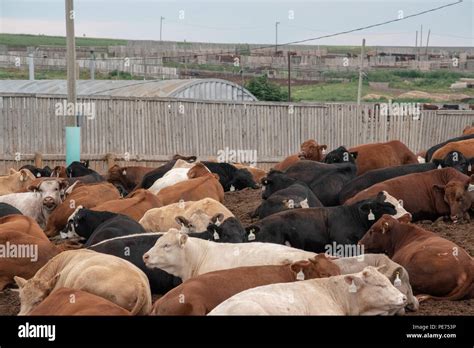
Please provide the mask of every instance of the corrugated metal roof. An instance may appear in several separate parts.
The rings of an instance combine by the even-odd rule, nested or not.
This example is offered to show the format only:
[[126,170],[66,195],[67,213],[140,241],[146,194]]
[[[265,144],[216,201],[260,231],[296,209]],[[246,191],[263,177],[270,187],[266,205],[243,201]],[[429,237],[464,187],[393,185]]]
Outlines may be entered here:
[[[256,101],[257,99],[246,89],[232,82],[219,79],[185,79],[181,80],[149,80],[145,81],[133,80],[77,80],[77,95],[82,97],[93,96],[147,97],[163,97],[184,98],[214,100],[233,100]],[[48,94],[67,95],[67,80],[0,80],[0,93]]]

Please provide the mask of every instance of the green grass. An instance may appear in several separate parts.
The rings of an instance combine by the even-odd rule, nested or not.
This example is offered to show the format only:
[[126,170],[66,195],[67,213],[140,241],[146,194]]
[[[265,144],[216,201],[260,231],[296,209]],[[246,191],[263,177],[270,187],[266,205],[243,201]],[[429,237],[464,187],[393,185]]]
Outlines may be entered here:
[[[42,45],[55,46],[66,46],[66,38],[61,36],[29,35],[31,34],[10,34],[0,33],[0,45],[17,46],[38,46]],[[127,41],[128,40],[100,38],[92,38],[76,37],[76,46],[99,46],[122,45],[126,45]]]
[[[292,100],[297,101],[321,101],[336,102],[355,101],[357,97],[358,82],[354,81],[355,82],[343,83],[325,83],[310,85],[292,87]],[[363,86],[363,95],[367,92],[369,86]]]
[[235,67],[231,64],[213,65],[215,64],[202,64],[188,63],[186,64],[178,62],[165,62],[164,61],[163,66],[168,67],[173,67],[183,69],[186,67],[188,69],[204,70],[208,71],[227,72],[238,72],[242,68],[238,67]]
[[[95,73],[95,79],[100,80],[114,79],[121,80],[142,80],[144,76],[133,76],[126,72],[121,72],[113,71],[109,73]],[[17,79],[24,80],[29,78],[28,70],[25,69],[21,70],[13,68],[5,69],[7,68],[0,68],[0,80],[7,79]],[[38,70],[38,68],[35,72],[35,80],[54,79],[66,79],[67,77],[66,71]],[[88,70],[81,70],[80,73],[79,79],[90,79],[90,74]]]

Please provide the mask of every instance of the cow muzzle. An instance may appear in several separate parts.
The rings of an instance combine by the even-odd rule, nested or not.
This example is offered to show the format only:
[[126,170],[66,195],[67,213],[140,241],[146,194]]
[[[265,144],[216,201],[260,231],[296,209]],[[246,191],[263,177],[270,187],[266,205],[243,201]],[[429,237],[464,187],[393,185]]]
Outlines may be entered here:
[[52,210],[56,207],[56,203],[54,199],[51,197],[45,197],[43,201],[43,206],[48,210]]

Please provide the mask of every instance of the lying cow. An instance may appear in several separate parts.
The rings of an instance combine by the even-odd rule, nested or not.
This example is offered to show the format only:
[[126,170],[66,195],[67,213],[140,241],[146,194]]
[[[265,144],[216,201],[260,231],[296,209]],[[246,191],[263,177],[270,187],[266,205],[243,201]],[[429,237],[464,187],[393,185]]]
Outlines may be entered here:
[[197,276],[186,281],[166,294],[155,302],[151,314],[155,315],[206,315],[222,302],[236,294],[242,291],[256,287],[269,284],[294,282],[298,280],[319,278],[340,275],[340,271],[337,265],[330,261],[323,253],[305,261],[298,261],[291,264],[242,267],[211,272]]
[[163,232],[167,231],[171,228],[181,228],[186,232],[198,232],[205,231],[210,222],[216,222],[219,218],[220,222],[226,219],[234,216],[223,204],[211,198],[205,198],[200,200],[174,203],[158,208],[151,209],[147,211],[139,222],[145,230],[150,232],[155,231],[159,231]]
[[0,218],[9,215],[23,215],[20,210],[9,204],[5,203],[0,203]]
[[5,176],[0,176],[0,196],[9,194],[19,192],[27,188],[36,178],[30,171],[26,169],[22,169],[18,171],[14,170],[15,169],[10,169],[9,175]]
[[356,162],[357,168],[357,175],[361,175],[368,171],[393,166],[418,163],[417,156],[402,143],[399,141],[395,140],[390,142],[366,144],[350,148],[347,150],[343,147],[335,150],[335,151],[328,153],[327,158],[331,158],[331,163],[340,163],[349,162],[353,159],[357,158]]
[[469,126],[469,125],[465,127],[463,131],[463,135],[469,135],[474,134],[474,126]]
[[299,160],[303,160],[322,161],[326,150],[328,145],[319,145],[315,140],[311,139],[302,143],[300,147],[300,152],[297,154],[291,155],[287,157],[281,162],[275,165],[273,169],[280,171],[284,171]]
[[157,196],[146,190],[141,189],[135,191],[126,198],[120,199],[110,200],[100,204],[90,209],[97,211],[106,211],[123,214],[131,218],[136,221],[138,221],[142,218],[146,211],[150,210],[150,209],[162,206],[161,202]]
[[424,294],[421,299],[429,298],[455,300],[474,298],[474,261],[468,253],[456,244],[418,226],[411,224],[403,224],[389,216],[384,216],[370,229],[360,242],[369,252],[385,252],[394,261],[405,267],[410,275],[410,282],[416,294]]
[[372,224],[385,214],[393,215],[406,213],[403,208],[397,207],[390,203],[385,202],[386,197],[381,192],[376,199],[365,200],[349,206],[345,206],[314,208],[290,210],[271,215],[247,227],[249,240],[271,243],[286,244],[296,248],[316,252],[325,252],[334,242],[341,245],[356,244]]
[[145,175],[154,169],[150,167],[134,166],[128,166],[122,167],[115,165],[108,169],[107,181],[111,183],[115,186],[121,186],[128,192],[132,191],[141,181]]
[[440,159],[444,158],[447,154],[454,151],[460,153],[462,153],[465,157],[470,158],[474,157],[474,139],[469,139],[465,140],[459,141],[449,143],[440,148],[433,153],[431,160]]
[[50,294],[36,307],[27,315],[34,316],[122,316],[130,315],[130,312],[110,301],[104,298],[82,290],[63,287],[56,290]]
[[198,201],[207,197],[223,203],[224,197],[224,191],[222,186],[219,182],[217,174],[207,173],[199,177],[190,179],[162,189],[157,196],[162,205],[159,206],[164,206],[181,201]]
[[[355,257],[344,257],[332,260],[340,269],[341,274],[350,274],[359,272],[368,266],[380,267],[379,271],[385,275],[395,287],[407,297],[407,303],[406,308],[411,311],[417,311],[419,307],[419,303],[417,299],[413,294],[408,273],[405,268],[389,259],[390,258],[383,254],[365,254]],[[396,312],[402,315],[406,312],[404,308]]]
[[101,253],[113,255],[121,258],[130,262],[143,271],[149,279],[150,287],[153,294],[164,294],[181,283],[180,279],[158,268],[151,269],[145,266],[142,256],[156,244],[156,241],[164,234],[152,232],[154,233],[148,233],[136,234],[104,240],[87,248]]
[[[166,173],[151,186],[148,190],[153,193],[157,194],[163,189],[184,181],[191,179],[200,177],[210,172],[208,168],[202,164],[198,163],[191,166],[181,167],[176,168],[174,167]],[[181,160],[177,160],[183,162],[189,164]],[[178,162],[174,165],[178,164]]]
[[46,235],[50,237],[56,236],[59,232],[65,228],[69,218],[80,205],[86,208],[91,208],[99,204],[110,200],[114,200],[120,198],[119,192],[117,190],[112,184],[104,182],[103,183],[89,184],[76,183],[75,185],[68,188],[65,193],[67,195],[63,203],[54,210],[48,219],[45,230]]
[[[296,182],[285,188],[275,192],[265,200],[264,199],[258,208],[250,215],[254,218],[257,217],[261,219],[278,212],[296,208],[322,207],[323,205],[306,184],[302,182]],[[262,183],[265,185],[269,184],[268,179],[263,179]]]
[[313,161],[302,160],[296,163],[287,169],[285,173],[277,171],[271,170],[262,183],[264,184],[264,189],[262,193],[262,198],[266,199],[276,191],[286,188],[294,183],[301,182],[305,183],[312,191],[324,206],[333,206],[339,204],[339,192],[344,185],[355,177],[356,169],[355,165],[351,163],[339,164],[326,164]]
[[275,265],[288,263],[316,256],[313,253],[281,245],[266,243],[244,243],[240,244],[218,243],[190,237],[187,234],[172,230],[163,235],[150,250],[143,255],[143,259],[147,267],[154,268],[159,268],[182,279],[183,281],[201,274],[212,271],[245,266],[266,265]]
[[20,276],[29,279],[50,259],[59,253],[59,249],[52,244],[45,235],[39,226],[32,218],[21,215],[8,215],[0,218],[0,245],[4,246],[6,251],[9,244],[8,250],[16,250],[15,254],[7,254],[0,256],[0,292],[9,284],[13,283],[14,276]]
[[28,280],[20,277],[13,277],[20,290],[21,307],[19,315],[27,315],[54,290],[64,287],[83,290],[106,299],[131,312],[132,315],[148,315],[151,309],[151,294],[148,280],[143,272],[129,262],[114,256],[95,252],[91,250],[82,249],[80,250],[66,251],[54,257],[36,273],[34,277]]
[[43,177],[50,177],[52,172],[52,169],[48,166],[46,166],[42,168],[37,167],[33,165],[25,165],[20,168],[21,169],[26,169],[30,171],[36,178]]
[[231,164],[227,163],[219,163],[204,161],[203,164],[213,173],[219,175],[219,181],[223,188],[226,193],[228,191],[241,190],[248,187],[253,188],[258,188],[257,184],[254,180],[252,174],[246,169],[239,169]]
[[244,165],[239,163],[233,163],[234,166],[238,169],[244,169],[248,170],[251,174],[253,178],[253,180],[257,183],[261,182],[261,179],[267,175],[266,171],[262,169],[251,166]]
[[266,285],[246,290],[235,295],[225,301],[212,310],[208,315],[386,315],[396,312],[405,306],[407,299],[399,290],[392,285],[388,279],[372,266],[368,266],[361,272],[353,274],[306,280],[298,282]]
[[225,243],[243,243],[248,241],[247,233],[242,225],[238,219],[234,217],[229,217],[222,222],[218,222],[214,221],[207,227],[207,232],[209,237],[204,239],[212,240],[216,242]]
[[29,216],[36,220],[41,227],[44,228],[48,219],[56,207],[61,204],[64,193],[64,189],[67,184],[65,181],[51,178],[46,179],[36,179],[28,188],[29,192],[16,193],[0,196],[0,202],[7,203],[13,206],[22,212],[23,215]]
[[426,155],[425,158],[426,162],[430,162],[432,158],[432,155],[439,149],[443,147],[447,144],[452,142],[456,142],[470,139],[474,139],[474,134],[468,134],[462,136],[449,139],[448,140],[433,146],[426,151]]
[[469,220],[467,212],[471,205],[471,199],[468,192],[469,182],[469,177],[452,168],[444,168],[421,173],[410,174],[398,177],[376,184],[365,190],[360,192],[353,197],[346,201],[346,205],[370,198],[374,196],[381,191],[385,191],[396,198],[401,199],[404,203],[404,208],[411,213],[414,221],[422,219],[435,219],[441,216],[445,216],[449,215],[454,222],[463,219]]

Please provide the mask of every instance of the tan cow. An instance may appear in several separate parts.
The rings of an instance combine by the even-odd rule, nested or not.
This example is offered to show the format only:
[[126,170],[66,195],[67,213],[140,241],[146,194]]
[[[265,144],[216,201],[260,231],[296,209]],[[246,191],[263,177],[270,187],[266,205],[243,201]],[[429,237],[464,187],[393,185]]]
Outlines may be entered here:
[[130,312],[110,301],[96,295],[80,290],[62,287],[56,290],[50,294],[35,308],[27,315],[34,316],[70,316],[74,315],[79,316],[125,316],[130,315]]
[[281,162],[274,166],[274,170],[284,171],[293,164],[301,159],[311,160],[316,161],[322,161],[324,156],[327,145],[319,145],[315,140],[311,139],[301,144],[300,151],[299,153],[287,157]]
[[[224,191],[219,181],[219,175],[203,171],[205,170],[197,165],[188,172],[189,177],[193,175],[190,179],[162,189],[157,196],[163,204],[161,205],[166,205],[178,202],[181,200],[186,201],[197,201],[207,197],[215,199],[216,201],[223,202],[224,198]],[[194,169],[197,172],[202,171],[203,175],[196,177],[193,174]]]
[[45,230],[46,235],[50,237],[57,235],[66,226],[69,217],[80,205],[89,209],[103,202],[120,198],[120,194],[112,184],[104,182],[101,183],[89,184],[76,183],[65,191],[67,195],[63,203],[56,208],[49,217]]
[[4,289],[6,285],[13,283],[14,276],[20,276],[28,279],[34,276],[37,270],[41,268],[47,261],[59,253],[59,249],[51,243],[35,220],[27,216],[21,215],[8,215],[0,218],[0,291]]
[[157,196],[145,189],[139,189],[127,196],[127,198],[111,200],[96,206],[91,209],[97,211],[105,211],[127,215],[135,221],[139,221],[148,210],[162,206],[160,201]]
[[115,256],[84,249],[66,251],[54,257],[36,273],[34,277],[28,280],[20,277],[13,277],[20,289],[21,308],[19,315],[27,315],[54,290],[65,287],[86,291],[106,299],[131,312],[132,315],[148,315],[151,309],[151,293],[148,279],[144,273],[130,262]]
[[200,232],[205,231],[210,222],[215,223],[217,219],[221,222],[229,217],[235,216],[221,203],[211,198],[205,198],[198,201],[192,201],[170,204],[163,207],[151,209],[145,213],[143,217],[139,222],[147,232],[159,231],[164,232],[172,228],[178,228],[183,227],[188,232]]
[[463,131],[463,135],[467,135],[474,134],[474,126],[469,126],[469,125],[465,127]]
[[11,168],[9,174],[5,176],[0,176],[0,195],[4,195],[8,194],[22,191],[26,189],[36,177],[27,169],[22,169],[19,171],[14,170],[16,169]]
[[466,158],[470,158],[474,157],[474,139],[466,139],[468,140],[457,141],[448,143],[434,152],[432,156],[431,161],[435,159],[443,159],[449,152],[453,151],[457,151],[463,154]]

